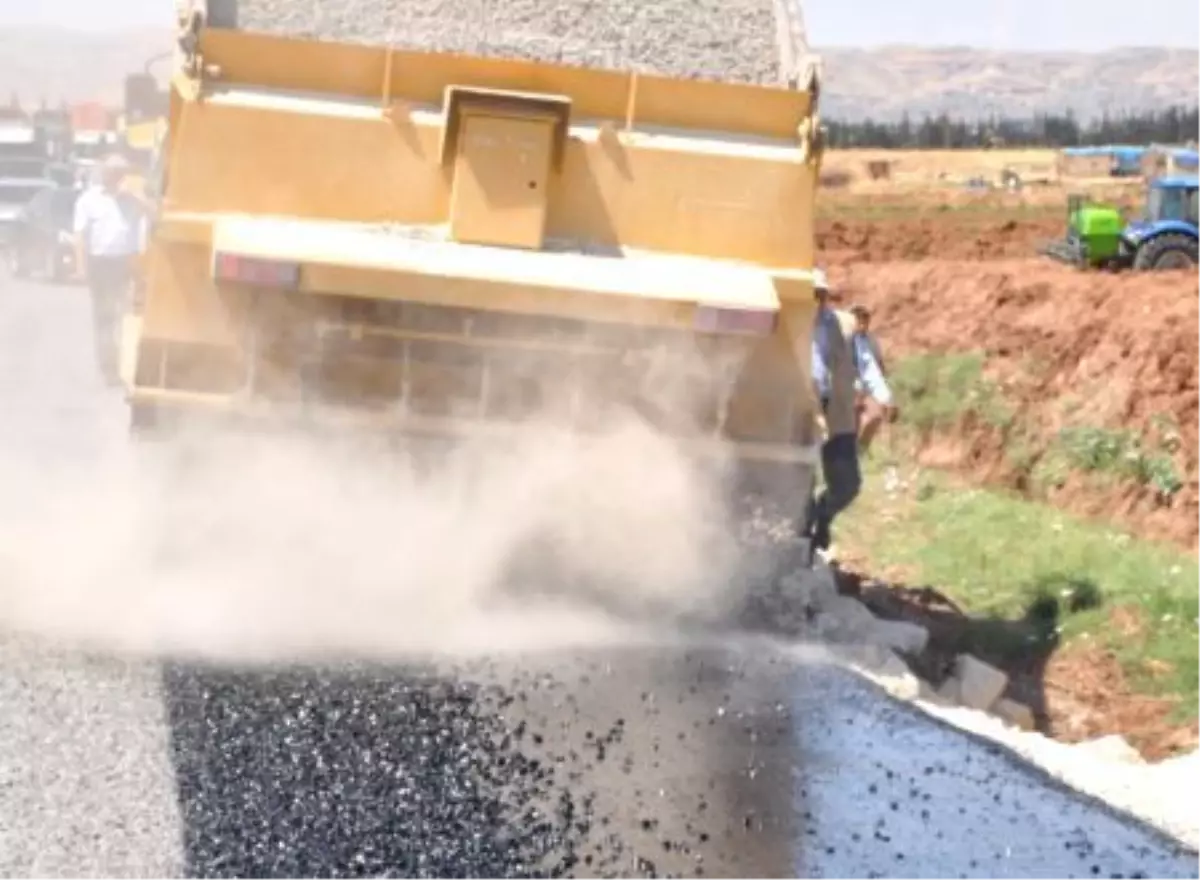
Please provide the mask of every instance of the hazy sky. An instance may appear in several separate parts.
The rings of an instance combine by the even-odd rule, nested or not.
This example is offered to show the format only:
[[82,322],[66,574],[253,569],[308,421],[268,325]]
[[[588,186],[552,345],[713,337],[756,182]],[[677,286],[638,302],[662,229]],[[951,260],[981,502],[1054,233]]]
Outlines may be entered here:
[[[1173,46],[1196,48],[1200,45],[1200,4],[1195,0],[1152,0],[1131,6],[1128,0],[803,0],[810,33],[814,44],[836,46],[871,46],[889,43],[932,45],[959,45],[1003,49],[1063,49],[1096,50],[1120,46]],[[66,24],[90,30],[103,30],[137,25],[170,24],[174,0],[0,0],[0,24]]]

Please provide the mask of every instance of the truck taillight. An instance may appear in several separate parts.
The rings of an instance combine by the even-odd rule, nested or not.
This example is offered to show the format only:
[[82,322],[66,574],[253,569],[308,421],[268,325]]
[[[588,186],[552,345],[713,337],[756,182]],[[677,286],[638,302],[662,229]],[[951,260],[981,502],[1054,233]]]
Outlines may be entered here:
[[213,271],[214,278],[219,281],[235,282],[254,286],[280,288],[294,288],[299,286],[300,274],[300,265],[296,263],[276,261],[227,253],[214,254]]
[[698,332],[717,334],[767,336],[774,332],[778,314],[776,310],[747,309],[701,305],[696,310],[694,327]]

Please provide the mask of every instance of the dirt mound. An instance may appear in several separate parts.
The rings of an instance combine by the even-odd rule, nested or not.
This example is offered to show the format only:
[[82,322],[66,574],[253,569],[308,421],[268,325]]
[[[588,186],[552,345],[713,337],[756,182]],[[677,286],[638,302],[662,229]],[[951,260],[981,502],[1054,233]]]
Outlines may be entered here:
[[[1158,443],[1173,462],[1184,485],[1167,500],[1151,485],[1129,480],[1096,480],[1074,471],[1046,490],[1051,500],[1077,512],[1110,520],[1135,531],[1194,547],[1197,543],[1198,316],[1200,311],[1195,272],[1114,275],[1080,272],[1039,259],[990,262],[860,263],[836,266],[831,277],[845,298],[872,306],[881,343],[890,362],[915,354],[981,351],[986,355],[985,378],[1012,419],[1003,432],[982,420],[967,420],[953,436],[932,438],[924,453],[964,467],[984,479],[1027,490],[1031,467],[1044,458],[1064,429],[1089,430],[1102,439],[1128,429]],[[1025,446],[1018,462],[1014,446]]]
[[819,219],[815,231],[820,259],[831,266],[855,262],[880,262],[935,260],[991,260],[1028,257],[1035,254],[1041,243],[1064,235],[1062,217],[1043,217],[1024,219],[968,215],[963,212],[949,211],[926,216],[880,219]]

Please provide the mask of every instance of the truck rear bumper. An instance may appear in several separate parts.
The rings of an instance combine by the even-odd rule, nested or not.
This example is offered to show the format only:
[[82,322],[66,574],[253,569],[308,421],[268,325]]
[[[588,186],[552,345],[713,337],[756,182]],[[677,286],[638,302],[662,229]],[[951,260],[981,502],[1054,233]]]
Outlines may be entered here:
[[[150,427],[182,419],[259,428],[274,426],[315,431],[373,431],[435,439],[482,437],[502,442],[536,435],[540,428],[519,423],[460,417],[435,417],[405,412],[400,409],[374,410],[326,405],[282,405],[258,402],[248,397],[153,388],[133,387],[126,392],[135,426]],[[679,446],[693,455],[710,458],[732,455],[739,460],[766,464],[820,466],[820,447],[816,444],[805,446],[711,438],[676,438]]]
[[238,278],[223,278],[219,270],[227,257],[294,270],[287,278],[274,279],[270,286],[295,294],[329,294],[386,301],[407,300],[434,306],[478,307],[482,302],[499,311],[662,326],[691,330],[701,329],[707,309],[729,309],[771,315],[780,309],[779,285],[810,284],[811,272],[797,269],[768,269],[735,261],[636,251],[590,252],[577,243],[548,242],[546,248],[536,251],[452,242],[440,226],[389,227],[357,223],[220,215],[167,213],[154,234],[164,244],[199,244],[209,249],[214,281],[237,284]]

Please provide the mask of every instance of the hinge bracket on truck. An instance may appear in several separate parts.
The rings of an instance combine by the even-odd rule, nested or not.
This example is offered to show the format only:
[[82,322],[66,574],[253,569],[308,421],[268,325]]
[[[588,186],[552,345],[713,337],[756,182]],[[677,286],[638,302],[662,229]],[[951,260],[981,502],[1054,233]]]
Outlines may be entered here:
[[819,169],[823,158],[825,146],[824,130],[820,124],[819,117],[811,115],[802,119],[797,129],[797,135],[800,153],[802,161]]

